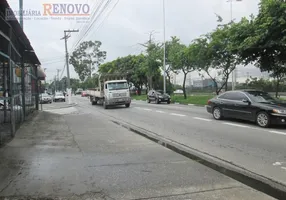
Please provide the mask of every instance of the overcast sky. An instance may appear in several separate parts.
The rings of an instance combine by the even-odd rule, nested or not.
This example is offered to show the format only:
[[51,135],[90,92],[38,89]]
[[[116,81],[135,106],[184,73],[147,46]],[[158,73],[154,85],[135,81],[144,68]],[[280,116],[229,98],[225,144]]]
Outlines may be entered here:
[[[120,56],[125,56],[129,54],[138,54],[145,49],[137,43],[142,43],[148,40],[149,34],[153,30],[155,39],[159,42],[163,41],[163,0],[121,0],[116,4],[117,0],[111,0],[111,2],[94,23],[89,32],[83,37],[82,41],[89,40],[98,40],[102,42],[102,50],[107,51],[107,57],[106,61],[110,61]],[[231,17],[230,3],[225,0],[165,0],[166,20],[166,39],[175,36],[179,37],[183,43],[187,44],[201,35],[213,30],[217,25],[215,13],[221,15],[225,21],[229,21]],[[63,31],[67,29],[79,29],[80,33],[72,33],[71,37],[68,41],[68,48],[70,52],[73,46],[77,43],[84,33],[90,22],[81,23],[75,20],[64,20],[62,16],[62,20],[58,20],[50,19],[46,20],[24,19],[24,30],[31,42],[42,64],[42,68],[46,68],[47,78],[50,81],[57,73],[57,69],[61,69],[60,75],[65,76],[67,71],[63,70],[65,61],[64,58],[64,40],[60,40],[63,36]],[[92,15],[96,10],[96,8],[101,0],[24,0],[24,10],[33,10],[40,11],[43,15],[43,3],[86,3],[90,6]],[[248,16],[252,13],[256,15],[258,11],[258,4],[259,0],[244,0],[237,2],[233,0],[233,18],[237,20],[244,16]],[[238,67],[238,76],[241,80],[248,75],[253,76],[261,75],[260,71],[252,66]],[[13,10],[18,10],[18,0],[8,0]],[[191,74],[192,80],[200,78],[196,72]],[[70,65],[71,77],[78,77]],[[182,79],[180,75],[176,80],[179,84]]]

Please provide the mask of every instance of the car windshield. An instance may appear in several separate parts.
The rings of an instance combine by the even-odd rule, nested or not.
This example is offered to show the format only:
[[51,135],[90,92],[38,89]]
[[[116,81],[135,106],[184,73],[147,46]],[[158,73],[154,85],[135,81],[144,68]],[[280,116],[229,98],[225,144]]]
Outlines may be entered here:
[[45,93],[41,94],[42,97],[49,97],[49,95]]
[[267,93],[265,92],[256,91],[255,91],[248,92],[249,95],[253,101],[261,103],[267,103],[276,102],[277,100],[275,99]]
[[111,83],[108,83],[108,88],[109,90],[113,90],[128,89],[129,88],[127,82],[115,82]]

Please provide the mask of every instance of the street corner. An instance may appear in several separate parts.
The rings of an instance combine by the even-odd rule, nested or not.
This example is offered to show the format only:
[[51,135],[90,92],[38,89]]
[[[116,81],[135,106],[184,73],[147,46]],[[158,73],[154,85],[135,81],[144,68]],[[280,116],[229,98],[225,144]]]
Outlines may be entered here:
[[66,102],[54,102],[50,104],[42,104],[41,106],[43,111],[58,109],[70,108],[71,107],[76,107],[78,104],[75,102],[69,104]]
[[47,109],[43,111],[48,112],[49,112],[49,113],[62,115],[75,114],[80,114],[79,110],[73,106],[69,106],[71,107],[66,107],[62,108],[64,107],[60,108],[62,107],[55,109]]

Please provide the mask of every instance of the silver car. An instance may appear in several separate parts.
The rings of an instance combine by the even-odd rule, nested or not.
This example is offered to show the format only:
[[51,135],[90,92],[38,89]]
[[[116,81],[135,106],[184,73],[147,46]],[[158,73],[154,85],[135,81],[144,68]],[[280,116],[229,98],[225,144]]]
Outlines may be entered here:
[[52,99],[51,96],[46,93],[42,93],[40,96],[40,103],[43,103],[41,104],[46,103],[52,103]]
[[56,93],[55,94],[53,100],[55,102],[60,102],[58,101],[62,102],[65,102],[65,97],[63,93],[62,92],[58,92]]

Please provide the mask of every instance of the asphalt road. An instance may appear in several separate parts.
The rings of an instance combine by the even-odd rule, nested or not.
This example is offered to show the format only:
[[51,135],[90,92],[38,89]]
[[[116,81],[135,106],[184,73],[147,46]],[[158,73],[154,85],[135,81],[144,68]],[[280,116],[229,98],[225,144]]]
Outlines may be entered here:
[[104,110],[102,106],[92,106],[87,98],[77,97],[73,97],[81,109],[91,113],[98,112],[114,117],[115,119],[123,121],[171,139],[193,148],[227,161],[244,168],[253,172],[280,182],[286,184],[286,130],[283,128],[270,128],[266,129],[260,128],[254,124],[246,122],[228,120],[218,121],[214,120],[211,115],[207,113],[204,107],[188,106],[183,105],[149,104],[143,101],[132,101],[130,108],[120,107]]
[[50,200],[131,200],[181,200],[191,199],[196,200],[271,200],[272,198],[214,170],[174,152],[146,138],[132,132],[121,126],[110,121],[110,117],[102,114],[99,107],[91,108],[84,99],[79,107],[69,106],[65,103],[55,103],[43,105],[44,112],[40,112],[33,118],[22,125],[18,130],[14,139],[0,150],[0,200],[29,200],[33,199]]

